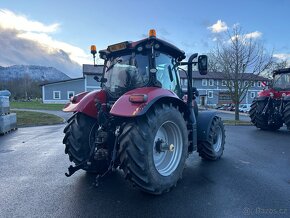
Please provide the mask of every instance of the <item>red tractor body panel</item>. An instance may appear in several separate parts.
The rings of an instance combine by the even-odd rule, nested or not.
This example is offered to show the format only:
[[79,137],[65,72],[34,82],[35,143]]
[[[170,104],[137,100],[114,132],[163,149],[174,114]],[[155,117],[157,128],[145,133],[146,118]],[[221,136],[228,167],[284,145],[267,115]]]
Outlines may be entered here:
[[[179,100],[178,96],[173,92],[172,91],[156,87],[145,87],[141,88],[138,88],[130,91],[121,96],[115,103],[111,109],[110,114],[117,116],[128,117],[134,117],[143,114],[144,108],[150,107],[152,103],[153,103],[157,100],[155,99],[160,99],[160,97],[170,97],[175,98]],[[139,95],[137,94],[143,95],[147,95],[147,98],[145,102],[139,103],[131,103],[129,99],[131,95]]]
[[104,90],[99,90],[101,91],[95,90],[97,91],[88,92],[84,92],[74,96],[72,102],[68,103],[63,109],[63,111],[68,112],[81,112],[88,115],[89,116],[96,118],[97,114],[97,109],[95,105],[96,104],[96,100],[97,98],[100,102],[101,103],[106,103],[106,94]]
[[265,97],[270,97],[270,93],[273,93],[274,94],[273,98],[275,99],[279,99],[283,97],[284,96],[290,96],[290,91],[278,91],[272,88],[268,88],[270,89],[264,90],[258,93],[258,96]]

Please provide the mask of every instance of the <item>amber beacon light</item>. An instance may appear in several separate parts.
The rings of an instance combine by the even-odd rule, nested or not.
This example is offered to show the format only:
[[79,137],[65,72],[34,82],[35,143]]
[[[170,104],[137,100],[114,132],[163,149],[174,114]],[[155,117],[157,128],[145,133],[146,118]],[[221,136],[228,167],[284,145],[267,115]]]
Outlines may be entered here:
[[96,47],[95,45],[91,45],[90,49],[91,51],[92,56],[93,54],[94,63],[94,67],[95,65],[95,56],[97,52]]
[[91,54],[94,54],[92,55],[96,54],[96,46],[95,45],[91,45]]
[[155,29],[150,29],[149,32],[149,37],[156,37],[156,33]]

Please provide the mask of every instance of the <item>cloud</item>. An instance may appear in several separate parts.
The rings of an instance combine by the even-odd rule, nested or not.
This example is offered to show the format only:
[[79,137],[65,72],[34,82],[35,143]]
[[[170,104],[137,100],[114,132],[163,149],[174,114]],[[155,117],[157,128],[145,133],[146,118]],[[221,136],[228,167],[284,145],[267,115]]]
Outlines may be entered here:
[[0,45],[1,49],[0,56],[0,66],[9,66],[18,64],[25,65],[32,65],[51,66],[56,68],[60,70],[68,75],[72,77],[77,77],[81,76],[81,67],[77,62],[72,61],[67,52],[61,49],[53,50],[50,52],[42,45],[32,40],[23,39],[18,37],[19,32],[15,30],[8,30],[4,31],[0,26]]
[[228,44],[229,42],[230,44],[232,39],[232,41],[235,41],[237,39],[241,41],[242,42],[247,44],[249,39],[257,39],[262,37],[262,33],[258,31],[254,31],[256,32],[253,32],[241,35],[235,35],[231,37],[231,40],[230,40],[228,40]]
[[21,15],[17,15],[11,11],[10,11],[6,9],[0,9],[0,26],[4,29],[10,29],[22,31],[35,32],[41,32],[48,33],[55,32],[58,28],[60,24],[57,23],[49,25],[42,24],[41,22],[29,20],[25,16]]
[[284,53],[276,53],[278,54],[273,54],[273,57],[281,60],[286,60],[290,61],[290,54]]
[[0,46],[1,50],[0,57],[0,65],[5,66],[20,64],[28,64],[48,66],[56,67],[56,68],[73,77],[80,76],[82,75],[81,66],[84,63],[91,63],[91,56],[87,54],[82,49],[76,46],[55,39],[50,35],[59,29],[60,24],[56,23],[49,25],[44,24],[40,22],[31,20],[22,15],[18,15],[8,10],[0,9]]
[[249,33],[244,35],[244,37],[250,39],[250,38],[254,38],[255,39],[256,38],[260,38],[262,35],[262,33],[258,31],[254,31],[256,32]]
[[216,23],[211,26],[210,26],[206,28],[210,30],[214,33],[218,33],[226,31],[228,28],[227,24],[224,22],[220,20],[219,19]]

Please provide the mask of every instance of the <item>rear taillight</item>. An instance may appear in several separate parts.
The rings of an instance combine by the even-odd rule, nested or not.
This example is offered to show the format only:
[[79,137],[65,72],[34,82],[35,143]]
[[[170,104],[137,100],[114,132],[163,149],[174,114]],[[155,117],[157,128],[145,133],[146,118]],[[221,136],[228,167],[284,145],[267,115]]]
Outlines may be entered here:
[[129,97],[129,101],[133,103],[143,103],[147,101],[148,100],[148,96],[145,94],[133,94]]

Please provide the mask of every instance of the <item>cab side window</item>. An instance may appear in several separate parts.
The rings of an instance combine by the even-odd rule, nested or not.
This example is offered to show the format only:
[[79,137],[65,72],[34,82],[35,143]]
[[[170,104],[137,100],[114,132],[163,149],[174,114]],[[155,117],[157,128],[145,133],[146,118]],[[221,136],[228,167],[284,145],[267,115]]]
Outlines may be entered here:
[[[173,68],[172,61],[172,57],[169,57],[171,56],[165,54],[159,53],[156,58],[156,66],[157,72],[156,76],[158,81],[162,84],[162,88],[170,90],[174,92],[176,92],[178,80],[176,76],[175,68],[174,70]],[[172,78],[170,78],[169,66],[172,70]],[[173,81],[172,79],[173,77]]]

